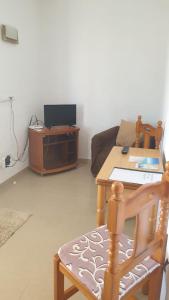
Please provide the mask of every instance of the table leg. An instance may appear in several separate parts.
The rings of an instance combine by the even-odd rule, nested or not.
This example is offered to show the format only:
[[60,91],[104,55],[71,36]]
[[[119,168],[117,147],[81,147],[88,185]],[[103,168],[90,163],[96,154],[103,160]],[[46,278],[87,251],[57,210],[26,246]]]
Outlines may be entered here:
[[102,185],[98,185],[97,198],[97,226],[100,226],[105,224],[105,206],[106,198],[105,200],[106,196],[105,198],[106,187]]

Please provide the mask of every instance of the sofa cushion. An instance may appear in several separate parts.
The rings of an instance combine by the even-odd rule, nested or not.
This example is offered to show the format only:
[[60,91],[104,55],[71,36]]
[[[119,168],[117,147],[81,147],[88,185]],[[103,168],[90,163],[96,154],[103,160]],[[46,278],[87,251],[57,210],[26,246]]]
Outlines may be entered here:
[[136,138],[136,123],[131,122],[123,120],[121,120],[120,128],[119,129],[116,140],[116,145],[119,146],[128,146],[130,147],[134,145]]

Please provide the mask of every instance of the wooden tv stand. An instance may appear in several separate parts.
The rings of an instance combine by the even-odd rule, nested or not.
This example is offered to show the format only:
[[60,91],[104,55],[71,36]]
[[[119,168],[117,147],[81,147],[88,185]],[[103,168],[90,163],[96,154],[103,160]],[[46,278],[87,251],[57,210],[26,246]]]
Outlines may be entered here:
[[57,126],[50,129],[46,128],[40,129],[29,129],[29,164],[31,169],[36,172],[42,174],[40,175],[51,173],[59,172],[74,168],[77,166],[78,154],[78,141],[79,127]]

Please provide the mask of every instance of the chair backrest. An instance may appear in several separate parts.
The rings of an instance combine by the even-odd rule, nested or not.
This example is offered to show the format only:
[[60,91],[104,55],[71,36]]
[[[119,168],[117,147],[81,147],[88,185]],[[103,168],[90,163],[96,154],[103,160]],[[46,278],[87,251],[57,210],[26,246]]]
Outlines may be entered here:
[[[105,276],[103,294],[103,299],[118,299],[120,278],[130,271],[144,259],[149,256],[151,257],[160,264],[164,264],[167,235],[167,227],[169,208],[169,161],[166,165],[166,170],[162,177],[162,181],[156,183],[143,185],[129,196],[125,199],[123,196],[123,192],[124,188],[122,183],[116,181],[112,186],[112,195],[108,204],[108,220],[107,225],[110,236],[110,241],[108,259],[108,267],[105,272]],[[131,257],[124,262],[120,263],[119,260],[119,241],[122,234],[126,218],[136,217],[134,240],[134,246]]]
[[150,148],[150,138],[153,137],[155,138],[155,148],[158,149],[159,149],[159,145],[162,137],[163,132],[162,125],[162,121],[158,121],[157,123],[157,127],[154,127],[149,124],[143,124],[141,118],[140,114],[136,123],[136,142],[135,146],[138,147],[140,147],[140,139],[142,134],[144,138],[144,148]]

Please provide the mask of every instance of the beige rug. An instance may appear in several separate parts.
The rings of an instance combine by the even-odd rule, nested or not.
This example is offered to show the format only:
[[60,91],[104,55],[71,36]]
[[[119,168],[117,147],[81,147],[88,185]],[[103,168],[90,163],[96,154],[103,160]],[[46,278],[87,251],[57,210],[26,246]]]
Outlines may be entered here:
[[28,219],[31,215],[31,214],[19,211],[2,208],[4,209],[0,209],[0,247],[18,230]]

